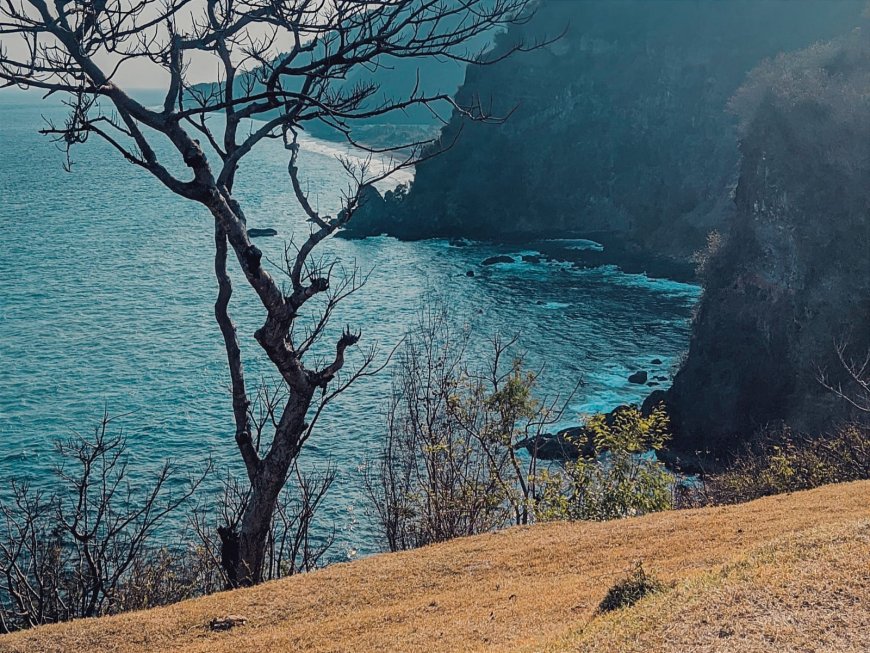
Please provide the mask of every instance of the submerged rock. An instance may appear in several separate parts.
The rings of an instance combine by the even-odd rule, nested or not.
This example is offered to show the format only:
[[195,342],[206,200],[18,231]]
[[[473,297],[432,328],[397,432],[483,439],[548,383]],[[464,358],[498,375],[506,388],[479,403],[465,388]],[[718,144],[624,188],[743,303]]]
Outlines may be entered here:
[[481,265],[487,266],[504,263],[514,263],[515,261],[511,256],[503,255],[499,255],[495,256],[489,257],[482,261]]
[[277,236],[278,232],[272,228],[249,228],[247,231],[249,238],[264,237],[268,237]]
[[648,379],[648,373],[645,371],[637,371],[629,376],[628,379],[629,382],[635,384],[643,384],[647,383]]
[[565,428],[554,434],[547,433],[525,439],[515,444],[514,449],[525,448],[530,454],[541,460],[574,460],[580,457],[595,457],[594,441],[590,432],[583,426]]

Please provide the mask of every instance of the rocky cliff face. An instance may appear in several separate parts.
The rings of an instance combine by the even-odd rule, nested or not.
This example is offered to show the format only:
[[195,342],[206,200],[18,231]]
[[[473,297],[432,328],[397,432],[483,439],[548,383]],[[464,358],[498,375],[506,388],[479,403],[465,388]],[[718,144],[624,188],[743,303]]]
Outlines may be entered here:
[[456,100],[463,105],[478,97],[493,116],[511,115],[502,125],[462,122],[456,115],[442,132],[441,144],[453,142],[463,124],[457,144],[444,155],[420,164],[411,190],[382,200],[374,196],[354,217],[346,236],[389,233],[401,238],[466,237],[506,241],[539,238],[590,237],[613,247],[686,257],[703,243],[707,233],[721,223],[733,206],[729,196],[736,179],[738,155],[732,119],[725,110],[726,102],[750,70],[765,57],[848,31],[858,19],[862,5],[848,0],[778,2],[767,0],[696,1],[596,0],[573,2],[543,1],[533,21],[502,36],[495,51],[521,39],[529,44],[545,35],[554,36],[567,27],[565,36],[548,47],[513,57],[492,67],[470,66]]
[[837,342],[848,342],[847,357],[863,360],[870,348],[870,95],[870,38],[857,30],[850,37],[767,62],[753,73],[732,103],[741,120],[741,171],[736,196],[737,211],[729,237],[709,261],[704,272],[704,291],[688,356],[668,396],[681,449],[724,451],[767,424],[784,422],[802,431],[816,432],[850,416],[850,405],[823,388],[818,379],[819,370],[827,370],[833,383],[851,387],[835,351]]

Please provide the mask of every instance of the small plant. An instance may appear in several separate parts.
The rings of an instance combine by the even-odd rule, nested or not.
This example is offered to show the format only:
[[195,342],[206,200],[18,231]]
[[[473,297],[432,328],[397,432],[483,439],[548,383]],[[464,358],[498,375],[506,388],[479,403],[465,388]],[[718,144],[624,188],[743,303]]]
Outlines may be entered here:
[[691,261],[694,265],[696,274],[699,278],[703,279],[709,270],[712,262],[722,249],[724,244],[724,239],[721,233],[717,230],[713,230],[707,234],[706,243],[705,247],[701,248],[692,255]]
[[645,597],[649,595],[661,592],[667,589],[667,585],[653,576],[649,575],[643,567],[642,562],[638,561],[628,576],[619,581],[610,588],[598,607],[598,613],[605,613],[615,610],[632,606]]

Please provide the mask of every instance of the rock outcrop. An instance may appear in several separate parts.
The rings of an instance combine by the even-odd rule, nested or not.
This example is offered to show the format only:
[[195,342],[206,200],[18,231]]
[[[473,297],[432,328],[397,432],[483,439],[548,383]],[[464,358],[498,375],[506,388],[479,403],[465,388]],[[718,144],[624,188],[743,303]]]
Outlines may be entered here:
[[831,384],[853,389],[836,352],[836,343],[848,343],[846,357],[862,361],[870,349],[870,95],[870,38],[857,29],[851,36],[767,62],[754,71],[731,104],[740,118],[742,165],[736,196],[737,211],[729,235],[711,252],[703,270],[704,292],[695,323],[689,353],[667,397],[677,435],[676,446],[685,450],[725,451],[766,425],[783,423],[807,433],[819,432],[852,415],[850,404],[824,388],[819,381],[820,370],[829,373]]
[[541,49],[517,55],[493,66],[470,66],[456,99],[461,106],[482,98],[491,116],[512,115],[502,124],[468,123],[456,115],[442,131],[440,145],[456,142],[446,153],[418,165],[414,185],[373,201],[356,215],[343,235],[355,237],[385,233],[406,239],[466,237],[516,243],[548,237],[585,237],[606,245],[602,262],[636,261],[664,255],[684,260],[702,246],[708,233],[722,224],[734,206],[729,196],[736,181],[738,154],[733,120],[724,108],[748,72],[764,58],[846,32],[858,22],[862,6],[850,0],[804,1],[736,0],[722,1],[647,0],[563,2],[543,0],[532,22],[512,28],[496,42],[496,53],[519,39],[527,43],[568,30],[564,37]]

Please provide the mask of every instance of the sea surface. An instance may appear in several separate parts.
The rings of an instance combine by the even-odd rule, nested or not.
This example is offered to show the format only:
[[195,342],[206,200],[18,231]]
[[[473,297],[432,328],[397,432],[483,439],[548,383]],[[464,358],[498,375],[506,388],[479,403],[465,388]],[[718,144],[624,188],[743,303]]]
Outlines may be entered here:
[[[0,499],[8,490],[8,479],[18,477],[48,488],[54,483],[52,441],[92,430],[105,408],[119,417],[115,424],[129,439],[133,482],[144,482],[148,471],[170,457],[184,474],[196,470],[210,457],[222,474],[242,472],[233,438],[233,424],[222,340],[214,320],[213,221],[205,209],[175,196],[96,138],[76,148],[71,172],[63,171],[64,153],[38,130],[49,120],[63,121],[64,107],[31,94],[0,91],[0,370]],[[456,248],[443,241],[403,242],[382,236],[360,241],[330,240],[321,248],[323,255],[369,275],[367,285],[341,305],[330,325],[328,350],[346,323],[362,332],[361,348],[376,344],[382,361],[413,323],[423,301],[434,294],[446,301],[457,327],[471,326],[478,348],[491,334],[519,335],[529,366],[544,369],[541,391],[549,396],[568,393],[580,380],[584,382],[565,415],[565,425],[576,424],[583,414],[642,400],[650,388],[627,383],[627,376],[638,369],[670,378],[688,342],[690,318],[700,292],[696,286],[623,273],[611,267],[577,271],[568,265],[519,262],[482,267],[480,261],[495,254],[523,255],[534,252],[479,244]],[[332,461],[340,472],[321,519],[321,529],[336,528],[338,539],[331,559],[342,559],[381,550],[361,488],[361,467],[376,454],[384,427],[383,411],[391,382],[389,369],[359,382],[326,410],[302,456],[305,468],[318,469]],[[269,142],[244,162],[236,192],[253,227],[275,227],[280,236],[256,241],[270,261],[280,262],[286,242],[304,237],[308,229],[288,184],[286,154],[279,142]],[[335,156],[345,152],[334,144],[305,137],[299,166],[312,199],[325,214],[336,211],[348,182]],[[231,310],[238,325],[249,384],[275,378],[252,336],[265,312],[237,273]],[[212,483],[201,492],[216,492]]]

